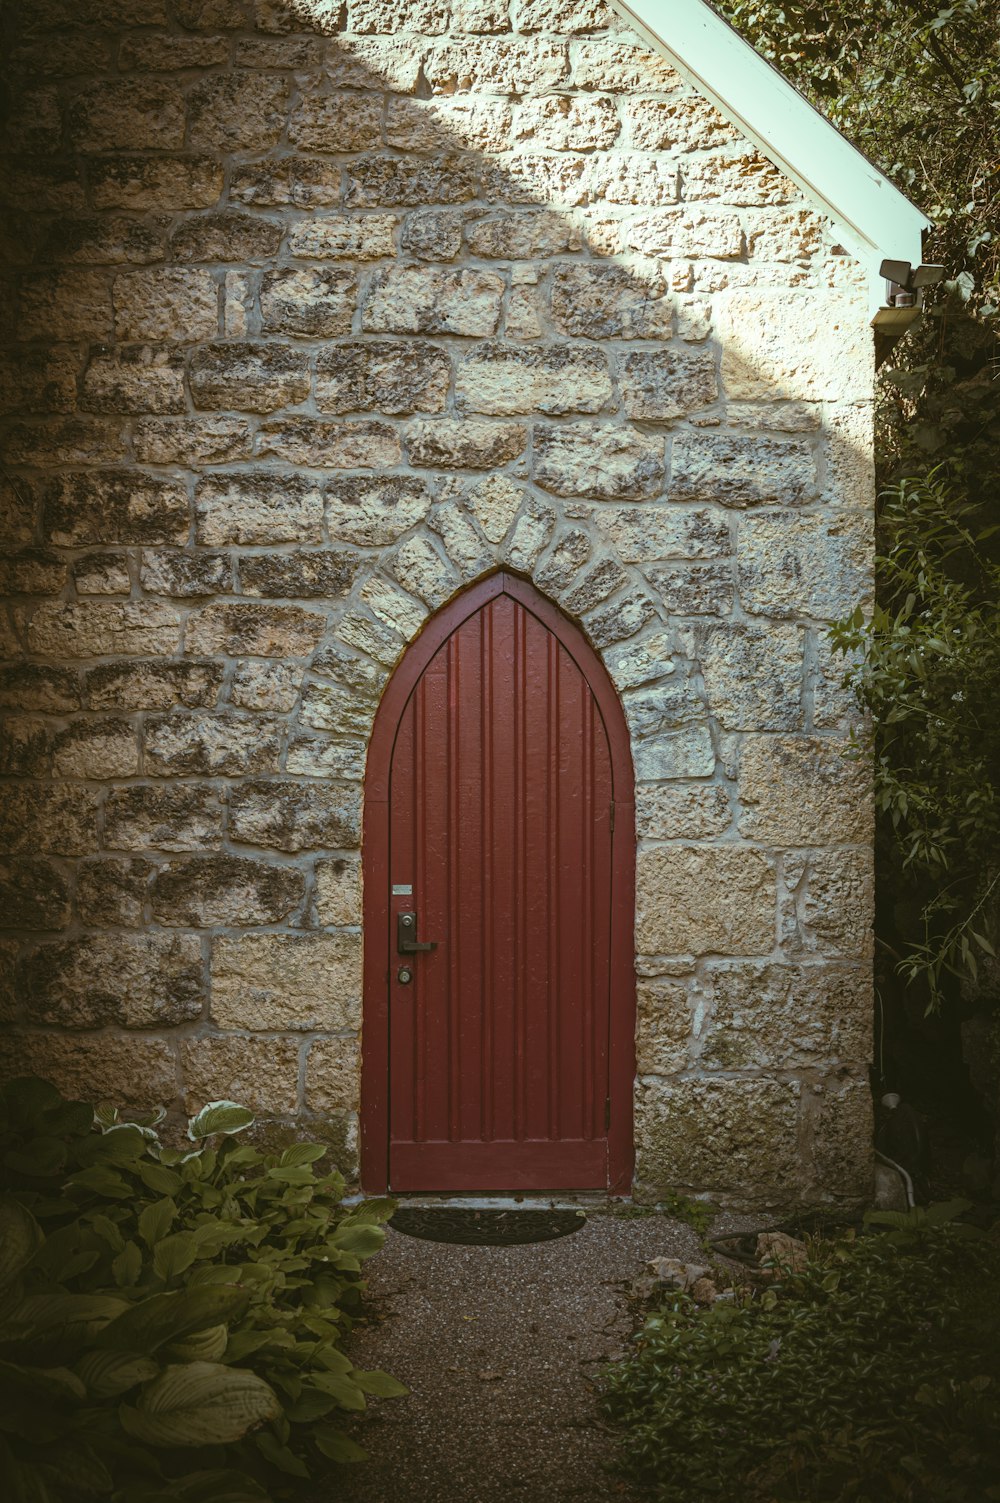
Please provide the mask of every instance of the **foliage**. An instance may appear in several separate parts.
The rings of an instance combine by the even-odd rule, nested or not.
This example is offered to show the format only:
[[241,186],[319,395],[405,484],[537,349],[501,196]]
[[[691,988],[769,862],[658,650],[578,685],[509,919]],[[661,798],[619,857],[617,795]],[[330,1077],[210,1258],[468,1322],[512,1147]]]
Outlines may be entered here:
[[17,1503],[51,1503],[95,1497],[130,1503],[169,1499],[231,1503],[284,1495],[291,1478],[305,1478],[317,1456],[349,1461],[363,1455],[337,1423],[345,1413],[365,1408],[365,1393],[391,1395],[406,1391],[386,1374],[357,1371],[339,1347],[359,1300],[361,1263],[381,1246],[390,1202],[343,1207],[341,1175],[316,1173],[323,1146],[303,1142],[271,1155],[236,1139],[253,1115],[236,1103],[212,1103],[190,1121],[191,1151],[164,1147],[154,1131],[155,1118],[129,1123],[88,1106],[66,1100],[47,1082],[25,1078],[0,1090],[0,1389],[0,1473]]
[[869,623],[858,613],[832,630],[832,642],[854,661],[847,675],[872,718],[865,745],[874,752],[876,805],[894,832],[901,886],[919,900],[922,935],[913,939],[898,967],[907,980],[924,979],[930,1007],[940,1004],[943,974],[977,973],[977,953],[995,953],[985,932],[991,898],[1000,886],[1000,722],[995,701],[1000,678],[1000,566],[981,551],[988,534],[975,535],[969,525],[972,508],[955,500],[939,470],[922,482],[903,480],[884,496],[880,515],[880,600]]
[[872,1224],[892,1224],[887,1233],[812,1245],[809,1266],[759,1295],[702,1309],[678,1292],[653,1311],[635,1339],[636,1352],[611,1371],[605,1402],[609,1416],[625,1429],[625,1471],[663,1503],[703,1503],[737,1496],[749,1503],[978,1503],[1000,1499],[1000,1250],[996,1238],[951,1221],[964,1202],[914,1212],[871,1215]]

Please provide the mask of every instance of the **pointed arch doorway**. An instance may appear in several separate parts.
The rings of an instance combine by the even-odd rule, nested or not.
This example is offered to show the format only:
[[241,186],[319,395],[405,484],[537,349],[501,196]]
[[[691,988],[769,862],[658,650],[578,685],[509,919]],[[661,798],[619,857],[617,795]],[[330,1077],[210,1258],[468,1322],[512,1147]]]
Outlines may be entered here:
[[364,839],[365,949],[361,1138],[362,1181],[367,1190],[481,1192],[599,1189],[623,1194],[631,1183],[634,1052],[634,787],[628,731],[618,695],[600,659],[577,628],[527,581],[502,571],[477,583],[434,616],[406,653],[386,688],[375,722],[366,770]]

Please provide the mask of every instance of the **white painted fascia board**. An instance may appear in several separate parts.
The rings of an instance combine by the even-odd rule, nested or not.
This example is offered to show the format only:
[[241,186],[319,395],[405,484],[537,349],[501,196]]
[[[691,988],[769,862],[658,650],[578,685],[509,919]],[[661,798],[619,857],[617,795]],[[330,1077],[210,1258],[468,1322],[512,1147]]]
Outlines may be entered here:
[[919,265],[922,259],[922,235],[932,222],[704,0],[610,0],[614,8],[656,52],[660,54],[791,179],[838,228],[846,245],[868,269],[878,303],[878,265],[887,257]]

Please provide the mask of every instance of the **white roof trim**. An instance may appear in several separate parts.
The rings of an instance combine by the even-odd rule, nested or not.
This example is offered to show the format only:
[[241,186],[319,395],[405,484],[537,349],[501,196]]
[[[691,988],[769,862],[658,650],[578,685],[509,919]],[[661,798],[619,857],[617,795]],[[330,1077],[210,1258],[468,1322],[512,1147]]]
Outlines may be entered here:
[[868,269],[878,287],[878,267],[884,258],[903,260],[916,267],[922,260],[922,233],[932,222],[871,163],[704,0],[611,0],[612,5],[637,32],[791,179],[837,227],[846,245]]

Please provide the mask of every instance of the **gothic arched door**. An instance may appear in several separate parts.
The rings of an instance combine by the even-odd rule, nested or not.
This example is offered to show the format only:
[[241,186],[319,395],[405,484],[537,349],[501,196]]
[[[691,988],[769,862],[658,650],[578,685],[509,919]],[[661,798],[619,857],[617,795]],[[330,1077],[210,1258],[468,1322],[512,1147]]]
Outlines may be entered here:
[[433,617],[396,669],[377,713],[366,774],[364,854],[365,934],[361,1177],[368,1190],[480,1192],[628,1188],[632,1164],[634,826],[633,779],[627,728],[618,696],[601,662],[577,628],[523,579],[500,572],[480,582]]

